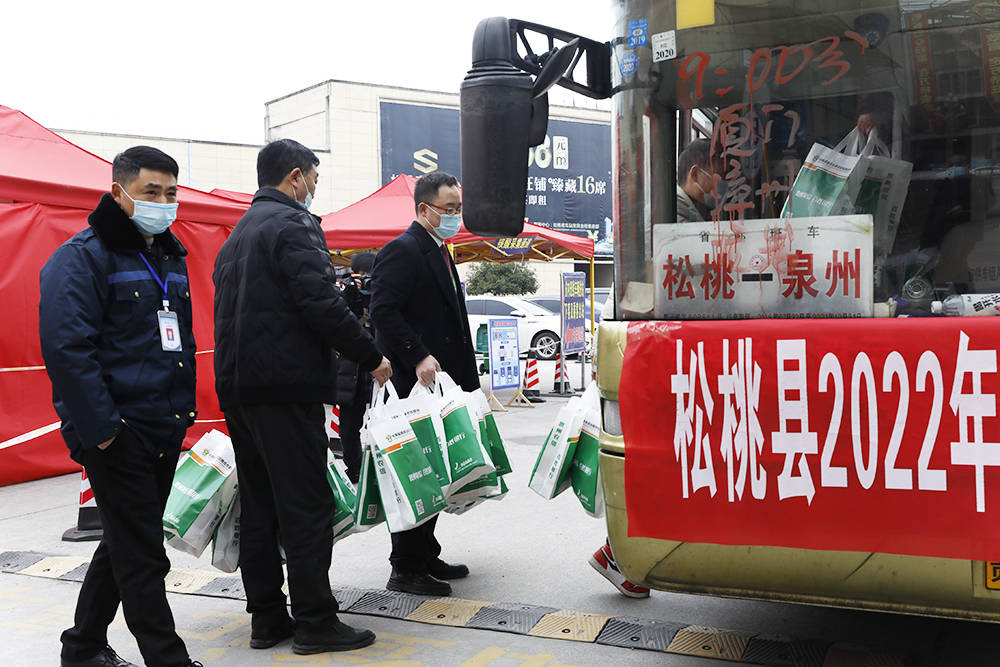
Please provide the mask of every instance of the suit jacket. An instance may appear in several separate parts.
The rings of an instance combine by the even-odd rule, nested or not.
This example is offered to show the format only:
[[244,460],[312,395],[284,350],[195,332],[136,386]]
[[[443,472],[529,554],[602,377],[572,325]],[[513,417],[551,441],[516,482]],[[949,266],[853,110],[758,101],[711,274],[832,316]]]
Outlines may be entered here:
[[472,391],[480,387],[464,297],[460,292],[459,277],[451,260],[446,264],[440,248],[420,224],[414,221],[406,232],[392,240],[378,253],[372,272],[371,315],[376,331],[376,345],[392,364],[394,385],[401,396],[406,396],[416,382],[415,366],[429,354],[436,358],[443,369],[466,391]]

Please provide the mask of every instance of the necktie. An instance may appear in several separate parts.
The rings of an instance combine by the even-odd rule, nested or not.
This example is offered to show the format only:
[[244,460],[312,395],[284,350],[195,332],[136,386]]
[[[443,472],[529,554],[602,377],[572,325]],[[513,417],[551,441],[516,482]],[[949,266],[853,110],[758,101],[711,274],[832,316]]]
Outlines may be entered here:
[[457,285],[455,282],[454,274],[452,272],[451,263],[451,259],[450,254],[445,243],[440,246],[443,259],[444,259],[446,269],[453,285],[453,288],[457,291]]

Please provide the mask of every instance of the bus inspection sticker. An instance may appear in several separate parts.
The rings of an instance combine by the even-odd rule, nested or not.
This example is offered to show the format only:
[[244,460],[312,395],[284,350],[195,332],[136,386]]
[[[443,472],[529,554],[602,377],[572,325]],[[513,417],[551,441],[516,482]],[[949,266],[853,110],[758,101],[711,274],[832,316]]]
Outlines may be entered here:
[[645,46],[647,42],[647,35],[648,19],[631,20],[628,25],[628,48],[635,48]]
[[653,54],[652,59],[653,63],[675,59],[677,57],[676,38],[676,31],[671,30],[669,31],[653,34],[650,39]]
[[638,68],[638,57],[634,51],[625,51],[620,62],[620,70],[623,78],[628,79],[635,75]]

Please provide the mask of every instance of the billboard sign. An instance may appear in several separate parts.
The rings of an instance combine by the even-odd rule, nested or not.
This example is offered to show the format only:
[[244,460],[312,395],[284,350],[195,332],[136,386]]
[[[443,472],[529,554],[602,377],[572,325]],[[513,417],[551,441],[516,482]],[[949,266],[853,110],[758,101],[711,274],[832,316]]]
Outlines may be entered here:
[[[529,222],[551,229],[594,239],[596,255],[611,255],[613,251],[613,235],[611,219],[611,137],[609,124],[549,119],[547,135],[543,143],[529,150],[529,175],[527,180],[526,217]],[[383,186],[400,173],[418,177],[436,170],[443,170],[461,179],[460,116],[458,108],[385,101],[380,101],[381,178]]]

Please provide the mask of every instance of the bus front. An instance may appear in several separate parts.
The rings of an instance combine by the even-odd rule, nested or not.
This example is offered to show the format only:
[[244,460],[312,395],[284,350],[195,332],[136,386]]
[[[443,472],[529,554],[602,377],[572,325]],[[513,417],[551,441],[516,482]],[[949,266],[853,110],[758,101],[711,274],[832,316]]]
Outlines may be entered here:
[[[1000,420],[997,413],[1000,287],[1000,16],[999,3],[860,0],[615,1],[614,39],[604,45],[612,109],[615,247],[615,321],[601,322],[597,361],[604,420],[601,460],[609,535],[618,564],[629,579],[657,589],[794,601],[1000,621],[1000,533],[992,516],[1000,473]],[[599,73],[598,49],[587,46],[588,69]],[[596,94],[602,87],[590,81],[580,92]],[[463,176],[468,172],[463,133]]]

